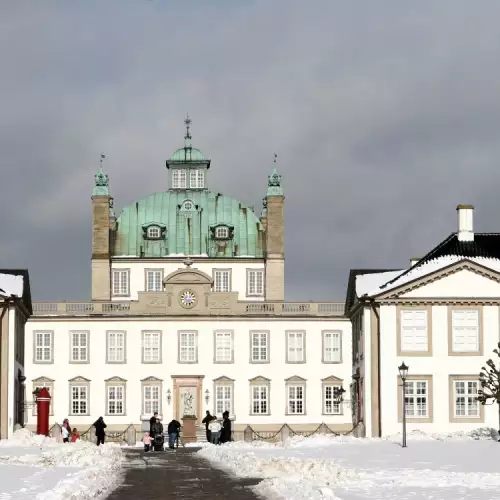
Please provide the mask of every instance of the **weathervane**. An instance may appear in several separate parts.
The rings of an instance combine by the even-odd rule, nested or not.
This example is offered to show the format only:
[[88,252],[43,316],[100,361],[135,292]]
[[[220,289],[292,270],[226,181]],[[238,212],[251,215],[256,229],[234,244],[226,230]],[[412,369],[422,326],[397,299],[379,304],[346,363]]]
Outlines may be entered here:
[[190,132],[190,126],[192,122],[187,112],[184,122],[186,126],[186,132],[185,139],[190,139],[192,138]]
[[274,155],[274,163],[277,163],[278,156],[275,152]]
[[100,158],[100,169],[102,172],[103,168],[103,162],[106,157],[106,155],[101,153]]

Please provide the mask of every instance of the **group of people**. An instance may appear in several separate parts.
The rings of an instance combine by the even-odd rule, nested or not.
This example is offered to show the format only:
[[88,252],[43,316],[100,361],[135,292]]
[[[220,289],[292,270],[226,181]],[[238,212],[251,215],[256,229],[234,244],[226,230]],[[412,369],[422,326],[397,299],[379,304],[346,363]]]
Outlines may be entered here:
[[221,444],[232,440],[231,420],[229,418],[229,412],[227,411],[223,412],[222,417],[223,417],[222,424],[219,422],[216,416],[211,415],[209,410],[207,410],[206,415],[202,421],[205,425],[207,441],[213,444]]
[[[79,440],[81,436],[78,432],[77,428],[71,429],[68,417],[63,422],[61,429],[61,437],[63,443],[75,442]],[[105,438],[105,433],[104,429],[107,427],[104,421],[102,416],[94,422],[96,441],[97,446],[104,444]]]

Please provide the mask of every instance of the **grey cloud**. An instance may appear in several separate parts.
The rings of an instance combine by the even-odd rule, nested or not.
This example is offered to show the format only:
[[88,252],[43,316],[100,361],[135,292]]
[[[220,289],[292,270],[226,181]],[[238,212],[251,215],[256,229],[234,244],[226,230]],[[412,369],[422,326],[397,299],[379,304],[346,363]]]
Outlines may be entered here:
[[83,300],[89,297],[90,203],[92,180],[102,150],[109,156],[106,163],[117,208],[168,185],[164,161],[182,142],[182,120],[187,110],[192,115],[194,143],[213,159],[210,187],[254,205],[259,212],[275,150],[286,189],[287,299],[331,300],[343,298],[349,268],[405,266],[410,256],[420,255],[455,229],[455,205],[464,201],[476,204],[478,229],[496,231],[498,169],[500,121],[497,21],[500,7],[495,1],[481,1],[481,8],[464,1],[403,3],[395,1],[367,2],[296,1],[256,2],[191,2],[184,4],[161,1],[123,0],[71,2],[18,0],[3,3],[0,21],[0,58],[3,62],[0,96],[1,195],[10,216],[1,218],[0,264],[7,267],[28,266],[32,275],[34,298],[38,300],[65,299]]

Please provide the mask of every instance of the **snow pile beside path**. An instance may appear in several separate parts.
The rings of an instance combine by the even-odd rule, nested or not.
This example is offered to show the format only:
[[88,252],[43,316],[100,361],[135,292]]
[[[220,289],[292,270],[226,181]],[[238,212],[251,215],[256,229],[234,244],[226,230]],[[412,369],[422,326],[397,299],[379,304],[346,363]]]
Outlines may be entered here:
[[0,464],[9,465],[26,465],[38,467],[68,467],[82,469],[68,476],[57,484],[56,488],[38,495],[37,500],[80,500],[97,498],[115,487],[120,475],[122,453],[120,447],[107,445],[99,446],[84,441],[68,444],[57,443],[55,439],[32,434],[24,428],[15,433],[12,439],[0,441]]
[[335,499],[334,490],[335,486],[348,483],[357,479],[358,475],[353,469],[344,469],[330,459],[305,459],[281,456],[261,457],[251,451],[242,452],[243,448],[252,448],[246,443],[242,444],[237,442],[219,446],[207,447],[199,451],[199,455],[240,476],[265,479],[256,487],[257,491],[270,498],[275,494],[287,499],[304,500]]
[[[483,427],[468,431],[461,431],[446,433],[427,433],[417,430],[407,433],[407,438],[411,440],[428,440],[451,441],[484,440],[498,440],[499,436],[498,432],[494,429],[487,427]],[[382,439],[390,441],[397,442],[401,441],[402,437],[401,432]]]

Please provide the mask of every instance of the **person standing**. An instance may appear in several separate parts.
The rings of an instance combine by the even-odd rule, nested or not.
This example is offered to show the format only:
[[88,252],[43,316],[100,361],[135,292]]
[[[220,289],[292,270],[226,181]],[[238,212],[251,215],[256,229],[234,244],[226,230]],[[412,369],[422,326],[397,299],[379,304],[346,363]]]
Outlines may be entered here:
[[150,419],[150,431],[149,433],[152,438],[153,439],[154,439],[153,428],[154,425],[158,419],[158,412],[154,412],[153,416]]
[[202,421],[203,424],[205,424],[206,432],[206,436],[207,442],[211,442],[211,432],[209,426],[210,422],[215,419],[216,419],[216,417],[211,415],[209,410],[206,410],[206,415]]
[[226,411],[223,414],[223,418],[222,429],[220,435],[219,443],[224,443],[232,441],[231,436],[231,422],[229,418],[229,413],[230,412]]
[[213,444],[218,444],[220,436],[221,426],[220,422],[215,418],[210,422],[209,426],[210,436],[211,441],[209,441]]
[[102,444],[104,445],[105,439],[105,429],[107,426],[104,422],[103,417],[101,416],[95,421],[93,425],[96,429],[95,433],[98,447],[101,443]]
[[168,444],[170,449],[174,449],[174,445],[179,436],[181,425],[177,420],[173,419],[168,425],[167,431],[168,435]]
[[65,419],[61,428],[61,434],[63,442],[64,443],[69,443],[71,432],[71,430],[68,419]]

